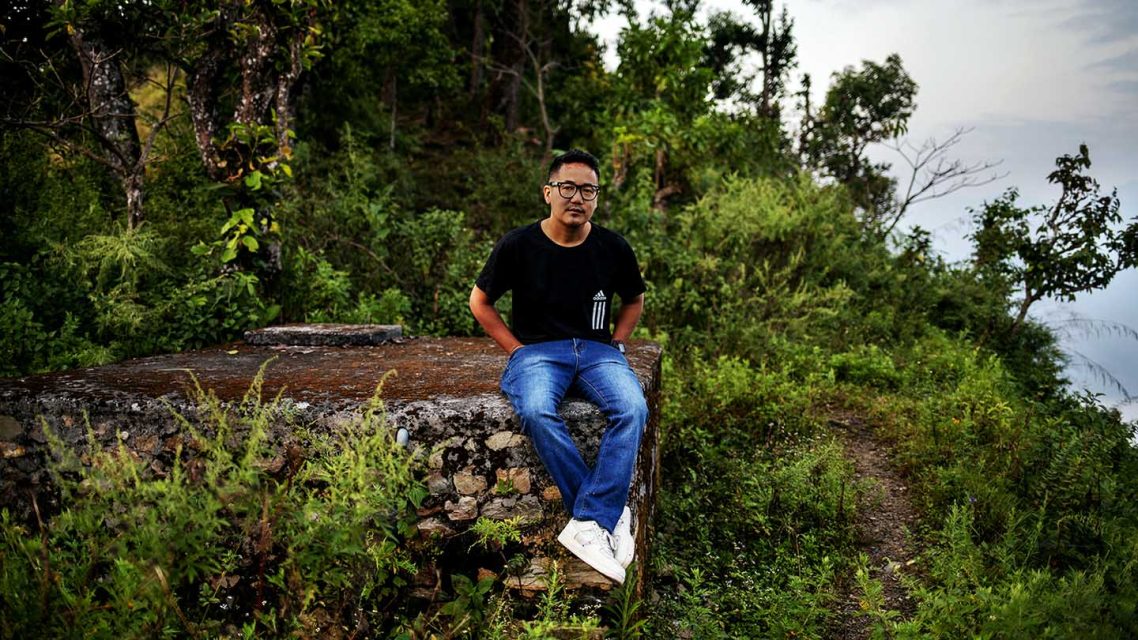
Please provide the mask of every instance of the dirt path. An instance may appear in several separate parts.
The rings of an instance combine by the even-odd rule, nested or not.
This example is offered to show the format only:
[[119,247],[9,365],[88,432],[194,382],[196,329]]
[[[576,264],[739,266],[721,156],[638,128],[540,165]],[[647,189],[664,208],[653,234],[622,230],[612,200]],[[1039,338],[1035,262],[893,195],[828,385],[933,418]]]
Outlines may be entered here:
[[[841,441],[860,481],[869,481],[870,487],[858,500],[856,521],[858,550],[868,555],[869,576],[883,583],[884,609],[899,611],[902,619],[909,618],[916,606],[899,579],[899,573],[913,570],[909,562],[916,556],[910,533],[917,521],[908,486],[890,464],[884,445],[876,438],[871,427],[859,418],[849,415],[836,415],[830,419],[830,424]],[[850,574],[841,584],[834,617],[827,637],[842,640],[858,640],[870,637],[871,621],[867,616],[859,615],[862,595],[854,576]]]

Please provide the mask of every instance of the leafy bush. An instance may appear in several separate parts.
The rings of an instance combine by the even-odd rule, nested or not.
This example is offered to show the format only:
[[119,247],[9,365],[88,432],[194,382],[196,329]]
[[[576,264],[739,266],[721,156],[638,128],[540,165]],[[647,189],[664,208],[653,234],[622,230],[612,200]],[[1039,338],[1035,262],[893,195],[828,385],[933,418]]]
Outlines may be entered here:
[[170,145],[170,158],[153,167],[153,182],[148,192],[148,221],[135,229],[125,229],[106,208],[117,188],[98,178],[101,171],[80,156],[64,162],[53,162],[54,152],[44,144],[7,131],[3,133],[3,188],[13,207],[0,246],[1,289],[5,336],[23,335],[23,343],[0,351],[0,371],[13,374],[107,363],[121,358],[215,344],[231,340],[245,330],[274,319],[278,308],[266,295],[264,283],[255,273],[219,269],[216,261],[192,254],[190,248],[202,240],[212,240],[220,223],[210,218],[222,215],[216,192],[206,189],[198,157],[178,144],[190,141],[188,130],[174,126],[159,144]]
[[464,225],[465,215],[454,211],[432,210],[399,222],[393,233],[393,240],[404,249],[399,267],[401,289],[410,295],[414,317],[419,319],[413,328],[420,333],[438,335],[469,335],[474,327],[468,304],[471,288],[490,250],[489,246],[476,242]]
[[857,224],[839,189],[820,188],[804,176],[795,180],[733,178],[678,215],[663,237],[650,238],[648,255],[642,256],[653,302],[647,323],[650,328],[665,327],[680,353],[692,345],[712,354],[735,354],[758,359],[771,348],[771,339],[808,340],[836,329],[842,318],[839,310],[856,296],[839,274],[865,270],[864,260],[850,244],[857,244]]
[[284,307],[288,317],[296,317],[306,322],[333,322],[345,315],[351,303],[352,282],[347,271],[335,268],[322,253],[313,253],[299,246],[288,258],[286,264],[286,277],[288,284],[284,293],[285,303]]
[[851,351],[835,354],[830,359],[830,365],[833,369],[836,381],[868,386],[887,388],[895,386],[899,381],[900,377],[891,358],[876,345],[861,345]]
[[430,207],[423,210],[410,209],[389,181],[383,157],[362,147],[349,129],[343,136],[341,149],[329,158],[311,158],[305,161],[315,177],[302,178],[295,187],[297,194],[283,209],[284,229],[295,249],[287,251],[283,294],[285,319],[321,321],[360,321],[361,317],[407,325],[409,332],[438,335],[468,335],[475,329],[467,304],[471,287],[490,249],[492,240],[480,240],[467,225],[467,213]]

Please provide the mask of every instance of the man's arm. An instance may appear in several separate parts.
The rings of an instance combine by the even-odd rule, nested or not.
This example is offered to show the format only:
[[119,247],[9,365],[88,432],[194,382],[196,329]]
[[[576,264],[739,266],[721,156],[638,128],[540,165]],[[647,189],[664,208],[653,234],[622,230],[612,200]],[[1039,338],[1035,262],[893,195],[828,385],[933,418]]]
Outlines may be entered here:
[[630,301],[623,301],[617,313],[613,333],[613,340],[624,341],[628,340],[636,326],[642,314],[644,301],[644,295],[643,293]]
[[503,320],[485,292],[476,285],[472,289],[469,302],[470,309],[475,318],[489,336],[502,348],[510,354],[515,350],[523,345],[514,335]]

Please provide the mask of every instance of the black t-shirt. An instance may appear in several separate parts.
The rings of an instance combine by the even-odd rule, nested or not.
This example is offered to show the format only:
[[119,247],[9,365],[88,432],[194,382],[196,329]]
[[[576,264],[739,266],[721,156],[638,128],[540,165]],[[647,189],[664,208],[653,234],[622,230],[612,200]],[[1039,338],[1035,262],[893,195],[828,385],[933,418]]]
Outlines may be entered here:
[[525,344],[578,337],[609,343],[613,293],[618,294],[624,303],[630,301],[646,290],[633,250],[623,237],[594,223],[584,242],[574,247],[562,247],[548,238],[538,222],[510,231],[496,244],[476,283],[493,304],[508,290],[514,291],[510,326],[516,337]]

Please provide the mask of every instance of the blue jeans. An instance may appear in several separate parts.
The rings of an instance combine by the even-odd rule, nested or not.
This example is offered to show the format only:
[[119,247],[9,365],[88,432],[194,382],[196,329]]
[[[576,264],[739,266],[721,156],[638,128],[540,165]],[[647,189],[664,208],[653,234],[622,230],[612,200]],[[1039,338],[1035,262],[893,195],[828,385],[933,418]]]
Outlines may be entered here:
[[[568,339],[527,345],[515,351],[502,374],[501,388],[510,401],[543,464],[559,488],[566,510],[577,520],[594,520],[611,533],[625,506],[642,434],[647,420],[648,410],[641,385],[622,353],[610,345],[583,339]],[[588,468],[558,411],[559,404],[569,390],[598,406],[608,423],[602,438],[594,468]]]

